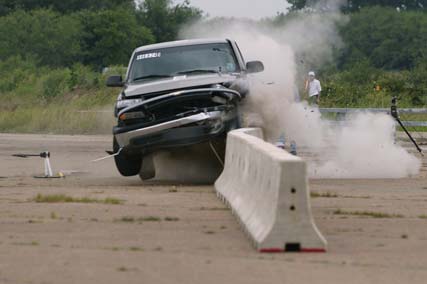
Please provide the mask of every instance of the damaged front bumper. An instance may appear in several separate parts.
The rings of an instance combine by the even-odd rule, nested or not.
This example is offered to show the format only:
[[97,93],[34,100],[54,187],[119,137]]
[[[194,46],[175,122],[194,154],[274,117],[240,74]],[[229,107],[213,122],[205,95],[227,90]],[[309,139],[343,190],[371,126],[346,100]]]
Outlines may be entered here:
[[212,98],[217,96],[227,98],[224,103],[210,106],[205,106],[186,113],[177,113],[172,119],[164,121],[154,122],[148,125],[145,123],[126,125],[119,125],[113,128],[113,132],[116,140],[120,148],[127,152],[135,152],[146,154],[159,149],[185,146],[205,142],[223,135],[225,137],[226,133],[231,130],[239,127],[238,111],[236,105],[236,97],[240,100],[240,95],[236,92],[232,90],[214,89],[201,89],[170,94],[147,100],[137,106],[127,108],[119,113],[119,115],[143,107],[149,114],[150,110],[150,102],[154,109],[158,109],[162,101],[168,101],[169,106],[171,103],[170,99],[173,98],[173,105],[179,108],[179,104],[186,104],[185,95],[205,97],[208,95]]
[[[149,146],[154,143],[163,145],[168,142],[174,145],[184,143],[185,144],[198,142],[200,140],[204,140],[204,138],[214,136],[220,132],[223,131],[226,126],[233,124],[232,118],[220,111],[213,111],[211,112],[201,113],[183,118],[159,124],[122,133],[117,133],[115,136],[120,148],[144,146]],[[177,142],[181,139],[181,143]],[[187,125],[196,124],[192,126]]]

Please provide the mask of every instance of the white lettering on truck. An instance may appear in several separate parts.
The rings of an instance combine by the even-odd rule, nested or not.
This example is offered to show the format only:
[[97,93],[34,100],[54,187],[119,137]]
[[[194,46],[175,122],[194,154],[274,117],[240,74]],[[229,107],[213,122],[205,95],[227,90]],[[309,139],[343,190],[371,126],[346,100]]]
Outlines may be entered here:
[[148,59],[157,58],[161,57],[161,52],[156,52],[158,53],[151,53],[141,54],[137,56],[136,60],[141,60]]

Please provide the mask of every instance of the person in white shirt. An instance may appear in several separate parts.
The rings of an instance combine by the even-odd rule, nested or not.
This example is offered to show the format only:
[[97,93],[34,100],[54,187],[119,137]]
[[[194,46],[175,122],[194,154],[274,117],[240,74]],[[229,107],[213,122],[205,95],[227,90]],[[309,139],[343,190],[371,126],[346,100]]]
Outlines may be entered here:
[[308,72],[309,78],[306,83],[306,92],[308,92],[309,100],[309,102],[313,104],[313,103],[318,105],[320,101],[320,94],[322,90],[321,87],[320,81],[315,78],[315,73],[312,71]]

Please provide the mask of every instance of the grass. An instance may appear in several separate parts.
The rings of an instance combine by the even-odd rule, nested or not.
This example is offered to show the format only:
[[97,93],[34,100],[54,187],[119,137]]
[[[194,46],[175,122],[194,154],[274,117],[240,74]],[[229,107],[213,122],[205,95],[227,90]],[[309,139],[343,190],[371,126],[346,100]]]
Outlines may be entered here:
[[[25,133],[89,134],[102,134],[110,133],[114,120],[112,113],[114,102],[120,89],[106,87],[104,82],[108,76],[117,73],[122,73],[125,67],[115,66],[106,74],[101,74],[84,65],[55,69],[45,67],[39,68],[33,60],[12,58],[0,62],[0,69],[3,75],[0,79],[0,85],[2,101],[0,108],[0,132]],[[340,72],[326,75],[322,80],[324,91],[321,107],[389,107],[392,96],[400,91],[385,91],[373,92],[372,87],[372,82],[368,81],[361,84],[355,81],[349,81],[347,76],[353,72],[361,72],[366,71],[384,86],[396,84],[396,74],[398,74],[398,82],[404,82],[406,78],[412,78],[414,73],[405,71],[400,73],[376,70],[375,72],[364,66]],[[425,98],[419,96],[420,86],[414,89],[405,83],[404,93],[400,95],[402,99],[398,104],[403,107],[412,106],[411,98],[414,92],[416,97],[420,97],[419,105],[424,102]],[[411,120],[426,120],[427,115],[405,115]],[[333,114],[326,117],[334,119]],[[108,110],[109,113],[96,111]],[[169,192],[178,192],[175,188]],[[421,72],[417,70],[413,72]]]
[[347,196],[345,195],[341,196],[335,193],[329,192],[324,193],[312,191],[310,194],[311,198],[345,198],[364,199],[369,199],[372,197],[368,196]]
[[107,88],[105,82],[108,76],[117,73],[121,73],[124,68],[114,65],[106,75],[96,71],[90,67],[79,64],[66,68],[52,68],[38,66],[34,60],[15,58],[0,60],[0,69],[3,75],[0,79],[0,90],[2,101],[0,108],[0,131],[14,133],[45,133],[68,134],[106,134],[110,132],[114,122],[113,109],[119,88]]
[[125,267],[120,267],[116,269],[120,272],[127,272],[129,269]]
[[136,246],[132,246],[127,249],[122,247],[123,248],[117,247],[108,247],[103,249],[114,251],[119,251],[128,250],[134,252],[141,252],[145,250],[141,247]]
[[423,219],[427,219],[427,215],[419,215],[418,218]]
[[342,209],[338,209],[333,212],[334,215],[351,216],[367,217],[376,218],[404,218],[404,215],[398,214],[391,214],[378,212],[366,211],[343,211]]
[[164,221],[172,222],[175,222],[181,220],[177,217],[166,217],[165,216]]
[[133,217],[127,216],[125,216],[123,217],[118,220],[115,221],[118,221],[128,223],[130,223],[135,222],[135,218]]
[[53,219],[57,219],[58,218],[56,213],[55,212],[51,212],[50,216],[52,220]]
[[113,110],[114,102],[117,96],[117,90],[113,88],[106,88],[102,84],[83,87],[77,86],[60,90],[54,97],[46,97],[39,86],[41,82],[32,82],[28,80],[17,85],[16,89],[1,94],[4,102],[0,107],[0,131],[14,133],[45,133],[68,134],[105,134],[110,132],[114,122]]
[[12,243],[12,245],[23,246],[39,246],[39,242],[35,241],[31,241],[33,242],[16,242]]
[[[400,117],[401,121],[427,121],[427,114],[400,114]],[[413,133],[416,132],[427,132],[427,127],[423,126],[409,126],[405,128],[407,128],[409,132]],[[323,113],[322,116],[323,119],[328,120],[334,121],[335,120],[340,120],[337,116],[337,114],[331,113]],[[396,130],[399,132],[403,132],[404,131],[401,126],[396,126]],[[410,106],[407,108],[424,108],[427,106]],[[425,139],[420,139],[419,143],[420,142],[425,142]],[[373,107],[371,108],[376,108],[373,106],[367,106],[368,108]],[[364,108],[363,106],[359,108]],[[385,107],[388,108],[389,106]],[[359,107],[354,107],[357,108]]]
[[[73,109],[67,106],[59,106],[54,105],[46,107],[37,107],[21,109],[10,111],[0,112],[0,132],[25,133],[45,133],[68,134],[105,134],[109,132],[114,124],[114,118],[112,113],[100,112],[102,109],[95,108],[90,112],[78,112],[78,109]],[[113,104],[105,106],[113,109]]]
[[139,252],[144,251],[144,249],[140,247],[133,246],[128,248],[130,249],[128,250],[135,252]]
[[29,222],[27,223],[34,224],[40,224],[44,222],[41,220],[35,220],[31,219],[27,221]]
[[344,196],[340,196],[343,198],[354,199],[370,199],[373,197],[369,196],[353,196],[348,195]]
[[107,197],[109,198],[106,198],[102,201],[100,202],[106,204],[119,205],[123,203],[123,200],[122,200],[115,198]]
[[200,207],[201,208],[198,210],[204,211],[226,211],[230,210],[229,208],[225,207]]
[[136,223],[151,222],[159,222],[163,220],[159,217],[155,216],[137,217],[129,216],[125,216],[115,220],[116,222],[133,223],[138,222]]
[[124,201],[114,198],[97,199],[86,197],[79,198],[77,197],[73,197],[61,194],[47,195],[38,194],[33,200],[38,203],[89,203],[110,204],[116,205],[124,203],[122,202]]
[[138,220],[142,222],[160,222],[161,220],[161,218],[159,217],[153,216],[149,216],[147,217],[140,217]]
[[329,192],[323,193],[315,192],[311,192],[310,195],[313,198],[338,198],[339,196],[337,194]]

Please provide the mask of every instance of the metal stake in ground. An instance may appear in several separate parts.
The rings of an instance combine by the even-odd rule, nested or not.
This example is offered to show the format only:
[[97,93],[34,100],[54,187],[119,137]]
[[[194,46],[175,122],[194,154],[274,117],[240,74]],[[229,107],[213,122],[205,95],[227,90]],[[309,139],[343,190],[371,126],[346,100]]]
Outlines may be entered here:
[[420,148],[418,144],[412,136],[405,127],[400,119],[399,114],[397,108],[397,98],[395,97],[394,96],[392,100],[391,111],[391,115],[398,123],[407,135],[421,155],[424,156],[422,149]]
[[11,156],[22,158],[36,157],[40,157],[44,159],[44,176],[34,176],[34,178],[59,178],[62,176],[53,176],[53,174],[50,161],[50,152],[47,151],[43,152],[39,153],[41,154],[15,154]]

